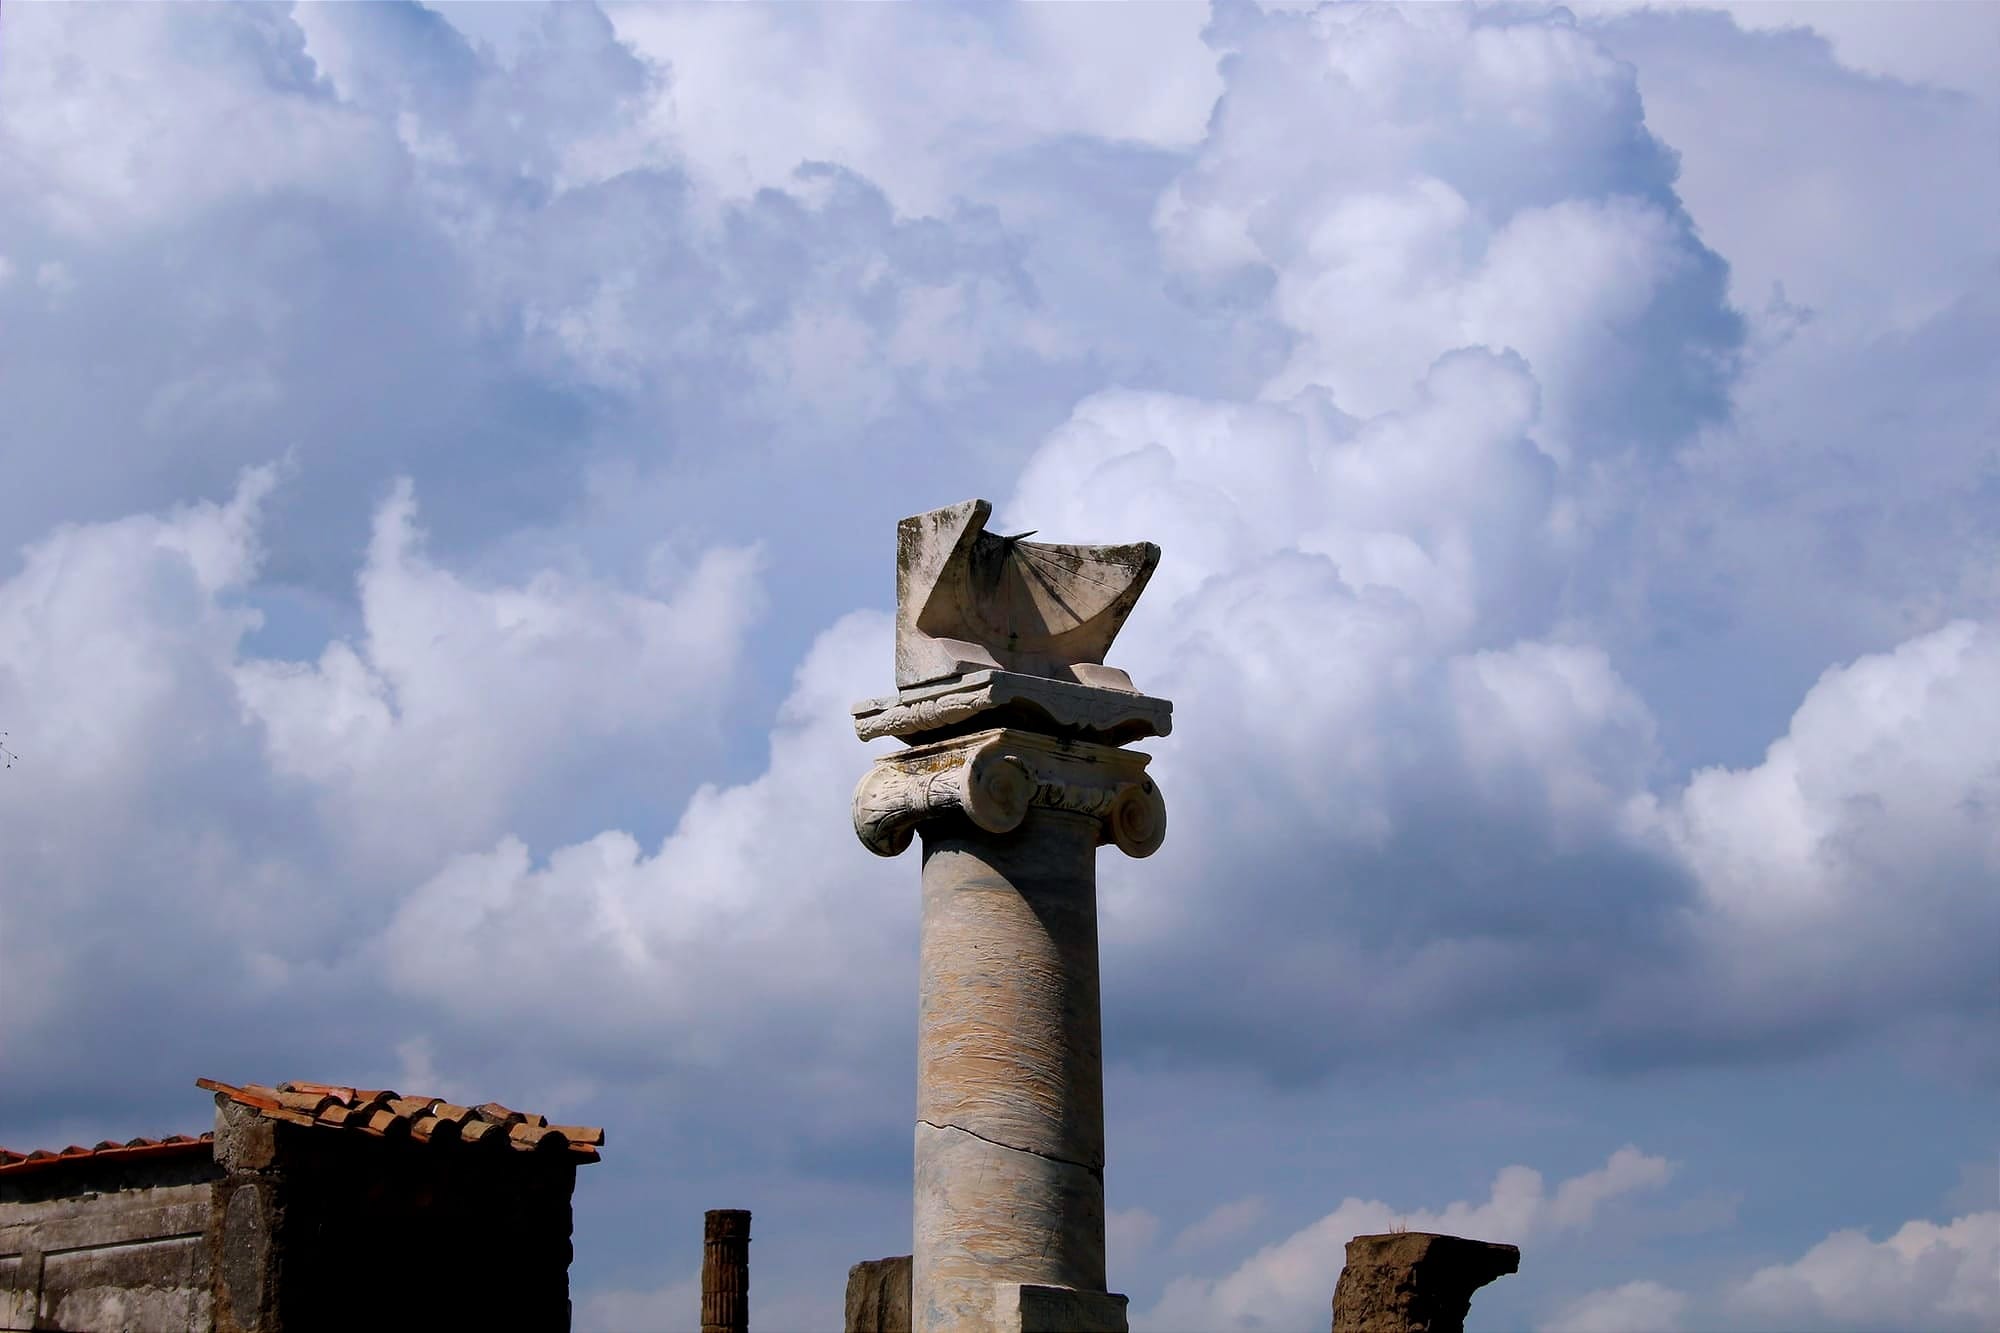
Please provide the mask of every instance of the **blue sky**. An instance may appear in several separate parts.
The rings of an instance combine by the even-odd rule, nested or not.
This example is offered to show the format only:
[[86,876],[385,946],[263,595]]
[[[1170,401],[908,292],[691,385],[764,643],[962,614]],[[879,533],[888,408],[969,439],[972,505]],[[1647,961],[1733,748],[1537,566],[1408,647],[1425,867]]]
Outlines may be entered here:
[[1521,1244],[1524,1266],[1474,1303],[1484,1330],[1983,1329],[2000,1325],[2000,820],[2000,103],[2000,6],[1196,7],[7,6],[0,31],[0,719],[17,762],[0,777],[0,1138],[20,1148],[200,1128],[208,1110],[192,1079],[321,1079],[518,1104],[609,1129],[607,1160],[580,1177],[573,1284],[581,1329],[677,1327],[691,1317],[703,1208],[754,1209],[753,1317],[765,1329],[836,1327],[847,1265],[908,1250],[917,866],[862,851],[846,803],[868,760],[845,707],[889,687],[893,521],[974,495],[1054,540],[1156,540],[1166,556],[1113,659],[1176,706],[1177,733],[1151,745],[1172,825],[1159,857],[1101,863],[1113,1282],[1147,1330],[1322,1327],[1347,1236],[1403,1223]]

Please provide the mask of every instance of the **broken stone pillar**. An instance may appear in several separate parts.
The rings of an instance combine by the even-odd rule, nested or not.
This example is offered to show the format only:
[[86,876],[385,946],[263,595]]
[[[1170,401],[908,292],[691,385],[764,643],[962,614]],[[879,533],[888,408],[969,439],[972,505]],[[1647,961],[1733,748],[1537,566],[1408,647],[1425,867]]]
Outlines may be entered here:
[[912,1259],[910,1255],[856,1263],[849,1271],[845,1300],[844,1333],[911,1333]]
[[898,529],[897,695],[856,705],[856,730],[864,740],[894,736],[911,748],[879,758],[854,794],[855,829],[869,850],[894,857],[920,835],[923,845],[912,1327],[918,1333],[1059,1327],[1080,1332],[1126,1329],[1125,1298],[1107,1292],[1104,1251],[1104,1141],[1095,872],[1096,848],[1109,842],[1131,856],[1150,856],[1165,836],[1165,806],[1140,754],[1119,748],[1129,741],[1170,731],[1171,704],[1142,695],[1102,658],[1160,558],[1157,546],[1054,546],[985,533],[988,503],[976,500],[903,520]]
[[1332,1333],[1462,1333],[1473,1292],[1501,1276],[1518,1272],[1520,1255],[1518,1247],[1431,1233],[1406,1232],[1356,1236],[1346,1246],[1346,1263],[1337,1284],[1333,1302]]
[[701,1275],[701,1333],[748,1333],[748,1251],[751,1213],[746,1210],[723,1209],[705,1212],[703,1261]]

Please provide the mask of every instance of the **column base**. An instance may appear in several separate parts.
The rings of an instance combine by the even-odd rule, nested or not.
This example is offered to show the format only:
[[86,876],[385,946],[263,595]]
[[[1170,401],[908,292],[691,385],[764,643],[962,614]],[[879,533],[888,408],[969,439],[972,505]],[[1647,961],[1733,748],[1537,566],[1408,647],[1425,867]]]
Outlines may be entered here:
[[992,1327],[996,1333],[1128,1333],[1127,1297],[1121,1294],[1098,1292],[1066,1287],[1021,1283],[998,1283],[995,1288],[995,1315]]

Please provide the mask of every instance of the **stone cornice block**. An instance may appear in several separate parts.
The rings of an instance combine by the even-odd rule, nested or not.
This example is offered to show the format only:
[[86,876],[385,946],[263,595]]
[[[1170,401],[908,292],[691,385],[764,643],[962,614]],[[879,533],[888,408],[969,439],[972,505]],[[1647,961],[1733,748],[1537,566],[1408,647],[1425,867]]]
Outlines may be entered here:
[[1126,678],[1117,669],[1100,667],[1093,670],[1110,684],[1078,684],[1045,677],[995,670],[984,670],[901,690],[895,695],[863,701],[852,706],[856,732],[863,741],[894,736],[914,745],[942,739],[974,729],[1014,727],[1112,745],[1171,733],[1172,703],[1116,684]]
[[1032,1283],[997,1283],[994,1327],[1000,1333],[1126,1333],[1129,1327],[1127,1313],[1128,1297],[1119,1294]]

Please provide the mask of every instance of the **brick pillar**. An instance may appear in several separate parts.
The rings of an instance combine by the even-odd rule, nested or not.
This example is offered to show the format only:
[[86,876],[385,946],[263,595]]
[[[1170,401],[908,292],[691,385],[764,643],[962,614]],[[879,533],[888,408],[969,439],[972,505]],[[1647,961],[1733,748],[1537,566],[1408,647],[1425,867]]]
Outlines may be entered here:
[[701,1333],[748,1333],[748,1251],[751,1213],[747,1210],[722,1209],[705,1212],[704,1243],[702,1272]]

